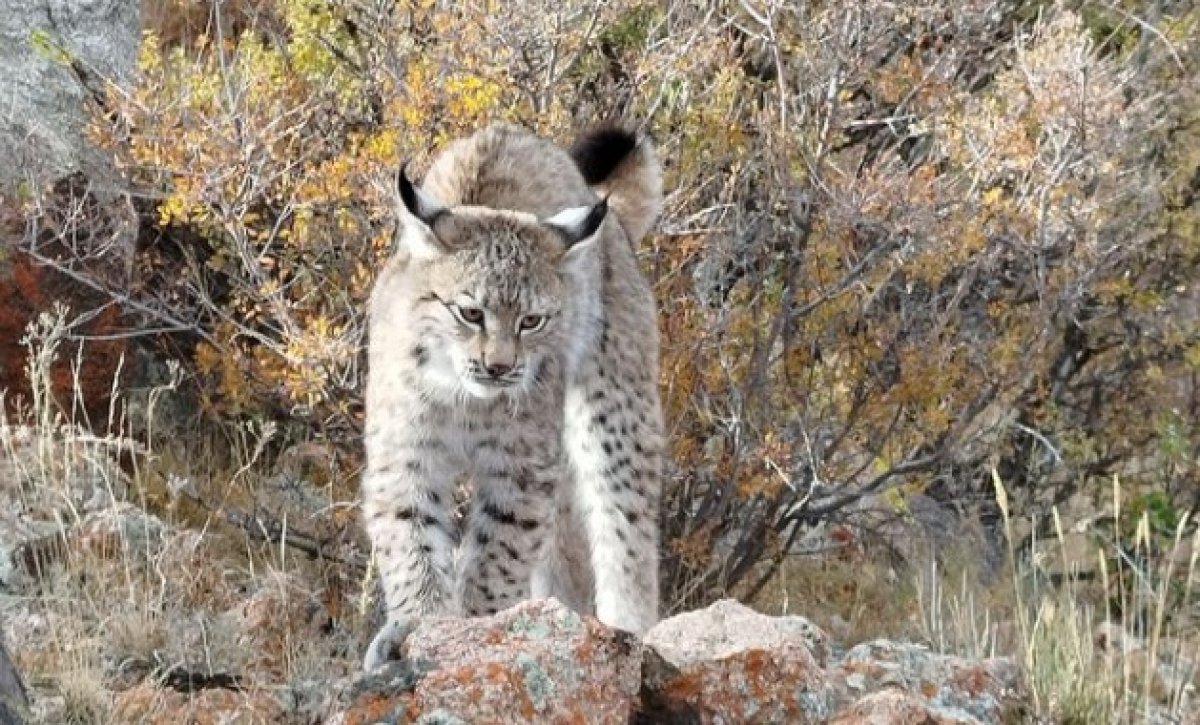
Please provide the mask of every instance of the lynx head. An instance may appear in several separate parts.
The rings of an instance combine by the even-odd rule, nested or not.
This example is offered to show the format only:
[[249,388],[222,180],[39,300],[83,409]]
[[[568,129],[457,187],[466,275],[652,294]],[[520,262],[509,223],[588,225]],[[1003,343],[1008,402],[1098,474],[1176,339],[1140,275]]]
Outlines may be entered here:
[[414,313],[423,324],[426,383],[486,400],[505,394],[516,396],[535,385],[540,367],[548,358],[561,354],[567,342],[571,298],[581,274],[588,274],[595,261],[593,249],[607,211],[607,202],[565,209],[543,220],[527,213],[472,206],[449,207],[411,182],[402,167],[398,179],[400,205],[399,252],[409,257],[405,278],[413,288]]

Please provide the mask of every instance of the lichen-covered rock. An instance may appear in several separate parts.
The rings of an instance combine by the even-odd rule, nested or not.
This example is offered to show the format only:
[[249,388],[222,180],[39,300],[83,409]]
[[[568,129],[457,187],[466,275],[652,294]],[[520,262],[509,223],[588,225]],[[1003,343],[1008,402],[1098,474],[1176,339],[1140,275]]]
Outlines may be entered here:
[[664,658],[672,662],[692,661],[719,658],[749,649],[771,649],[801,645],[822,668],[827,664],[830,652],[828,637],[824,631],[801,616],[773,616],[762,614],[733,599],[725,599],[716,602],[704,609],[677,615],[661,622],[649,631],[645,637],[646,644],[653,646]]
[[[829,673],[840,702],[851,702],[857,697],[889,688],[905,693],[939,712],[952,713],[968,722],[999,723],[1019,708],[1024,699],[1024,688],[1019,667],[1011,658],[994,658],[975,660],[937,653],[915,644],[876,640],[853,647]],[[894,722],[909,722],[902,719]]]
[[[75,520],[81,514],[104,513],[127,494],[129,481],[118,460],[123,454],[140,452],[140,447],[131,440],[114,437],[102,437],[72,425],[0,425],[0,501],[20,504],[3,507],[26,521],[42,521],[62,530],[64,519]],[[33,529],[43,529],[40,533],[49,533],[44,527],[33,525]],[[2,377],[0,390],[4,390]]]
[[330,618],[316,591],[298,575],[270,572],[259,579],[256,590],[243,601],[224,614],[236,636],[237,646],[247,653],[246,669],[260,677],[267,675],[282,679],[287,670],[294,643],[317,641],[330,626]]
[[42,576],[53,566],[64,563],[70,557],[88,556],[95,560],[127,556],[146,558],[160,551],[168,534],[168,528],[161,520],[129,503],[115,503],[109,507],[89,513],[78,523],[68,526],[50,521],[41,521],[8,512],[0,512],[0,582],[0,586],[14,588],[29,579]]
[[924,699],[900,690],[890,689],[873,693],[862,698],[851,706],[840,711],[829,721],[829,725],[980,725],[980,720],[966,713],[932,705]]
[[100,163],[99,154],[91,151],[84,140],[85,105],[92,94],[103,90],[104,80],[124,81],[134,70],[140,30],[140,3],[136,0],[0,0],[0,108],[0,157],[7,162],[0,166],[0,189],[29,172],[37,176],[55,176],[79,170],[89,171]]
[[[24,553],[36,542],[51,537],[57,540],[61,538],[62,526],[57,523],[36,520],[17,511],[0,510],[0,591],[16,588],[28,575]],[[0,460],[0,475],[3,475],[2,462]]]
[[832,690],[823,667],[829,656],[826,634],[801,617],[771,617],[756,612],[733,600],[722,600],[705,609],[673,617],[658,624],[644,637],[647,646],[643,695],[643,721],[686,720],[717,723],[754,722],[816,723],[827,720],[833,708]]
[[629,636],[608,629],[592,618],[582,617],[554,600],[532,600],[485,619],[444,618],[420,623],[405,643],[405,660],[356,679],[343,695],[344,705],[329,722],[352,725],[397,721],[425,723],[527,723],[626,722],[635,706],[640,684],[641,650]]

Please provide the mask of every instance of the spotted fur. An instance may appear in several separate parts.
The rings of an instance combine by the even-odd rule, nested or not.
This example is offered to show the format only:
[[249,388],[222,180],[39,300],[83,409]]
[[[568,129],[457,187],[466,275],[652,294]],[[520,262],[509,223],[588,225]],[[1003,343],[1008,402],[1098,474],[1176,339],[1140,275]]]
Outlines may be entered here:
[[[553,596],[616,627],[641,634],[657,620],[658,521],[663,435],[658,390],[658,338],[652,294],[636,263],[634,249],[661,209],[660,169],[649,142],[621,129],[606,128],[584,136],[571,153],[516,127],[496,124],[451,145],[436,159],[419,187],[402,171],[397,182],[400,222],[396,254],[379,275],[370,302],[364,515],[378,561],[388,620],[370,646],[364,665],[371,670],[387,659],[419,617],[444,614],[484,615],[532,596]],[[470,485],[470,505],[462,523],[453,516],[456,485],[465,478]]]

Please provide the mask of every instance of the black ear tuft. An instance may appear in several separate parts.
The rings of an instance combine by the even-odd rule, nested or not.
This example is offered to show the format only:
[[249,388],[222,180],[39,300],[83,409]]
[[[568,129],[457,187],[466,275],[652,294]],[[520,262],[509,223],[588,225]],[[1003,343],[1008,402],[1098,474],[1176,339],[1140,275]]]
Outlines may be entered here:
[[397,185],[401,200],[408,212],[427,225],[431,227],[441,215],[447,213],[447,209],[428,196],[422,193],[412,182],[407,175],[407,161],[401,165],[397,177]]
[[592,236],[598,231],[606,216],[608,211],[608,201],[606,196],[592,207],[588,214],[579,227],[579,235],[575,242],[576,243]]
[[406,173],[409,162],[405,160],[402,164],[398,172],[397,179],[398,190],[402,201],[407,210],[415,216],[419,216],[417,212],[418,206],[418,202],[415,188]]
[[579,137],[570,150],[570,154],[588,184],[593,185],[602,183],[610,177],[615,169],[636,149],[638,142],[636,134],[614,123],[600,126],[586,132]]

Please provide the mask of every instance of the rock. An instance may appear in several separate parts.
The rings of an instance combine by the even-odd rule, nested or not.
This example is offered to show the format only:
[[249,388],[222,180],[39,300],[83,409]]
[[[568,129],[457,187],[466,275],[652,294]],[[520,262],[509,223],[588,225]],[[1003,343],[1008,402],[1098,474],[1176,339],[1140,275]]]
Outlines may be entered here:
[[195,609],[225,610],[235,606],[239,600],[236,586],[238,559],[228,552],[229,545],[214,534],[191,530],[182,530],[168,537],[157,557],[160,566],[173,574],[164,581],[166,596],[184,608]]
[[0,591],[15,589],[22,585],[29,576],[28,561],[24,553],[37,542],[49,539],[61,541],[61,526],[57,523],[34,520],[13,511],[0,509]]
[[830,651],[828,637],[823,630],[802,617],[794,616],[776,617],[760,613],[733,599],[725,599],[717,602],[704,609],[678,615],[662,621],[645,635],[645,643],[656,649],[661,656],[674,663],[720,658],[750,649],[780,649],[799,644],[823,667],[828,663]]
[[246,671],[253,671],[256,676],[271,675],[282,678],[289,664],[290,648],[294,643],[317,641],[331,626],[330,617],[318,596],[302,578],[296,575],[269,571],[259,579],[257,588],[247,599],[224,614],[237,634],[236,645],[247,653]]
[[[0,288],[9,293],[0,298],[0,389],[9,389],[9,413],[15,398],[31,399],[25,373],[26,349],[20,343],[28,325],[58,302],[69,308],[68,317],[79,322],[48,372],[56,405],[74,421],[102,429],[117,372],[130,372],[119,363],[130,347],[122,312],[106,295],[73,277],[79,273],[98,276],[114,267],[127,273],[138,222],[128,196],[122,193],[108,153],[93,147],[84,136],[92,112],[88,105],[103,97],[106,81],[123,84],[133,77],[140,38],[140,3],[136,0],[0,0],[0,171]],[[45,259],[66,260],[72,273],[63,273],[43,263]],[[78,353],[89,362],[73,372],[71,364]],[[44,259],[36,260],[22,253],[32,245]]]
[[[140,3],[136,0],[0,0],[0,158],[7,160],[0,168],[0,190],[26,180],[37,186],[44,180],[80,171],[94,178],[100,168],[107,168],[102,154],[90,149],[85,142],[86,102],[104,89],[104,80],[126,81],[135,67],[140,31]],[[17,174],[32,174],[32,179],[19,178]]]
[[87,556],[94,560],[127,557],[147,559],[156,555],[161,551],[169,533],[168,527],[159,519],[129,503],[118,503],[106,509],[87,514],[81,521],[73,526],[21,542],[11,553],[12,562],[27,576],[42,576],[49,567],[74,557]]
[[[125,196],[99,199],[89,181],[75,175],[36,192],[36,201],[11,205],[0,190],[0,288],[7,292],[0,297],[0,389],[7,389],[6,413],[14,420],[18,402],[32,408],[33,400],[29,372],[30,350],[23,340],[31,329],[40,330],[33,339],[35,351],[54,349],[53,359],[40,367],[53,399],[32,414],[61,413],[66,421],[103,433],[108,431],[112,394],[136,376],[129,351],[137,349],[128,336],[131,323],[107,294],[91,286],[98,281],[115,289],[127,289],[137,232],[137,217]],[[64,310],[62,323],[55,325],[49,316],[58,305]],[[55,268],[54,264],[70,269],[70,274]],[[0,57],[4,49],[0,39]]]
[[169,526],[156,516],[146,512],[132,503],[122,502],[89,514],[71,532],[73,551],[85,551],[100,557],[120,557],[124,559],[152,559],[160,553],[172,532]]
[[25,518],[51,521],[107,510],[116,501],[126,498],[129,480],[116,459],[124,452],[141,451],[132,440],[96,436],[69,425],[0,425],[0,499]]
[[16,589],[35,579],[42,577],[52,567],[80,557],[90,557],[92,561],[127,556],[146,559],[161,553],[169,535],[169,529],[161,520],[129,503],[114,503],[108,507],[87,513],[82,520],[72,524],[40,519],[0,509],[0,589]]
[[259,528],[276,528],[281,534],[285,525],[288,537],[314,557],[319,552],[351,557],[350,550],[370,551],[370,544],[360,523],[353,514],[356,507],[337,500],[334,488],[339,475],[340,453],[335,446],[326,442],[310,441],[286,448],[277,458],[274,472],[257,484],[254,491],[253,509]]
[[647,633],[641,722],[684,721],[721,723],[738,722],[822,722],[861,723],[998,723],[1020,710],[1024,694],[1019,669],[1011,659],[973,661],[935,653],[917,645],[878,641],[853,647],[842,659],[830,663],[829,644],[824,632],[801,617],[769,617],[728,599],[704,609],[667,619]]
[[[939,712],[951,713],[967,722],[997,723],[1019,710],[1025,700],[1025,690],[1018,665],[1011,658],[993,658],[976,661],[933,652],[919,645],[878,640],[853,647],[831,671],[831,681],[842,703],[890,687],[908,696],[904,701],[916,700]],[[960,722],[952,719],[944,722]]]
[[884,690],[864,697],[853,705],[839,712],[829,721],[829,725],[980,725],[981,721],[965,713],[933,706],[922,698],[899,690]]
[[150,723],[157,725],[171,725],[177,723],[188,723],[192,725],[217,725],[221,723],[262,723],[285,722],[283,710],[271,692],[254,690],[245,691],[219,688],[186,693],[158,686],[148,680],[119,694],[115,697],[113,722]]
[[24,684],[6,649],[1,630],[0,632],[0,725],[20,725],[26,720],[29,704]]
[[682,614],[659,623],[644,637],[647,648],[643,690],[644,722],[685,719],[695,719],[702,722],[824,722],[832,712],[832,693],[824,667],[830,653],[825,633],[801,617],[772,617],[755,612],[734,600],[724,600],[698,611]]
[[528,601],[486,619],[445,618],[420,623],[405,643],[405,660],[352,680],[342,697],[343,705],[328,722],[351,725],[393,721],[429,723],[486,722],[627,722],[635,706],[639,688],[641,651],[628,636],[608,629],[592,618],[582,617],[553,599]]
[[[1009,658],[974,660],[932,652],[918,645],[879,640],[855,646],[841,658],[833,655],[825,632],[799,616],[764,616],[730,599],[662,621],[639,642],[553,600],[529,601],[488,618],[437,618],[420,623],[404,643],[403,660],[366,675],[357,672],[362,646],[353,616],[342,619],[329,608],[330,594],[298,571],[266,570],[246,581],[225,581],[218,572],[233,567],[205,545],[213,533],[178,532],[127,503],[89,514],[57,535],[45,558],[66,563],[68,576],[85,569],[89,587],[105,587],[131,565],[152,564],[164,577],[156,595],[164,608],[106,613],[101,637],[90,641],[102,654],[94,692],[114,722],[326,722],[345,725],[387,722],[445,723],[504,722],[732,723],[751,722],[971,725],[1020,721],[1028,701],[1018,666]],[[27,606],[32,597],[18,597],[3,605],[8,638],[29,673],[40,675],[62,665],[43,645],[54,633],[79,630],[71,610]],[[33,712],[55,712],[43,721],[64,721],[52,692],[33,690]],[[69,581],[56,570],[41,586]]]

